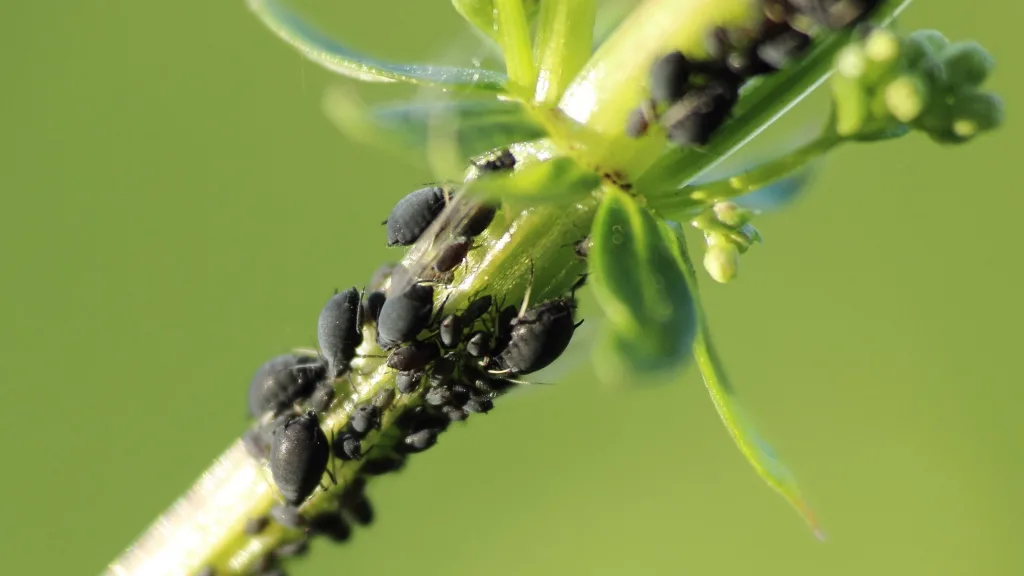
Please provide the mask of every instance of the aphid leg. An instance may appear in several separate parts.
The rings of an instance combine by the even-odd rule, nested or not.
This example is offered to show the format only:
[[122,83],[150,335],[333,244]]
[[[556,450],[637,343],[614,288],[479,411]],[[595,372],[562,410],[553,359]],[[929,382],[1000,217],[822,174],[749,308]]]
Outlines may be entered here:
[[531,259],[530,264],[529,282],[526,290],[524,294],[524,298],[519,311],[518,317],[522,317],[525,313],[527,311],[534,281],[534,264]]

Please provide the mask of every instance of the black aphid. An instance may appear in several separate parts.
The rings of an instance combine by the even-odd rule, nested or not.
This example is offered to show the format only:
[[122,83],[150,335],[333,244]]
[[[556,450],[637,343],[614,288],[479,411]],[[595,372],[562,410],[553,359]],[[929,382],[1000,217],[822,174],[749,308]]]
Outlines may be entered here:
[[362,456],[362,451],[361,440],[357,435],[351,434],[346,434],[335,441],[333,448],[335,456],[339,459],[344,461],[357,460],[361,460]]
[[681,99],[687,92],[689,88],[689,81],[693,68],[689,60],[680,52],[676,51],[668,54],[657,60],[651,67],[649,77],[651,98],[658,104],[667,106]]
[[399,471],[405,466],[405,459],[397,457],[378,457],[366,461],[361,468],[362,473],[372,476],[381,475]]
[[382,290],[376,290],[369,293],[363,303],[364,317],[376,324],[378,321],[380,311],[386,301],[386,293]]
[[317,386],[310,399],[310,406],[315,412],[322,413],[327,411],[334,399],[335,395],[334,385],[327,381],[321,381]]
[[446,416],[435,412],[422,405],[418,405],[404,412],[399,418],[397,423],[398,428],[409,433],[416,432],[425,429],[435,429],[442,430],[446,429],[450,421]]
[[469,326],[475,322],[490,310],[493,304],[493,299],[491,295],[483,295],[469,302],[465,309],[459,315],[464,326]]
[[457,383],[451,386],[451,390],[452,394],[449,403],[454,406],[460,407],[469,401],[471,393],[469,388],[465,385],[460,383]]
[[429,186],[412,192],[401,199],[393,208],[386,222],[387,230],[388,246],[408,246],[414,244],[444,209],[447,199],[447,191],[441,186]]
[[289,529],[296,530],[303,528],[305,525],[305,520],[301,515],[296,507],[278,504],[273,506],[270,510],[270,517],[276,522],[282,526]]
[[487,172],[493,172],[511,170],[516,165],[516,159],[509,149],[502,149],[493,151],[472,160],[472,162],[479,170]]
[[350,494],[347,491],[341,500],[341,507],[355,523],[364,526],[370,525],[373,521],[374,517],[374,510],[368,498],[361,492]]
[[465,420],[468,418],[468,414],[465,409],[449,405],[446,405],[441,408],[443,414],[450,420],[454,422],[460,422]]
[[373,405],[383,410],[387,409],[391,404],[395,397],[395,387],[389,386],[384,386],[376,394],[371,401]]
[[381,423],[381,413],[380,409],[372,404],[367,403],[356,407],[350,417],[349,422],[349,428],[360,438],[364,437],[372,429],[380,429]]
[[308,497],[319,484],[326,469],[330,453],[328,441],[320,427],[317,414],[311,410],[304,414],[293,417],[274,431],[270,457],[270,467],[274,481],[286,502],[292,505],[299,505]]
[[416,336],[427,327],[430,322],[433,311],[434,290],[432,286],[420,284],[415,284],[403,292],[388,298],[381,308],[377,324],[377,343],[383,350],[391,350],[403,343],[412,341]]
[[267,526],[270,520],[268,516],[262,515],[264,516],[257,516],[247,519],[244,528],[245,533],[251,535],[256,535],[261,533]]
[[627,137],[636,139],[646,134],[652,120],[652,116],[647,106],[640,106],[631,110],[627,116],[625,130]]
[[327,360],[331,378],[336,378],[349,370],[350,363],[356,354],[356,350],[363,340],[361,328],[362,317],[360,292],[354,287],[333,295],[321,311],[318,322],[317,334],[321,355]]
[[442,406],[450,403],[454,394],[450,387],[441,385],[442,386],[434,386],[426,393],[425,398],[426,403],[433,406]]
[[462,334],[464,326],[461,317],[453,314],[445,317],[441,320],[439,335],[442,345],[449,349],[454,348],[460,344],[462,338]]
[[477,331],[470,335],[466,345],[466,351],[469,356],[475,358],[481,358],[490,353],[490,337],[485,331]]
[[440,351],[436,343],[432,341],[414,341],[393,351],[388,357],[386,363],[388,367],[398,371],[411,371],[424,370],[429,364],[440,356]]
[[848,26],[867,17],[881,4],[881,0],[791,0],[791,4],[798,10],[814,20],[819,24],[830,29],[837,30]]
[[351,535],[351,528],[348,523],[344,520],[339,513],[326,512],[317,515],[310,520],[310,527],[314,533],[323,535],[336,542],[343,542],[348,540]]
[[458,364],[457,357],[457,353],[448,353],[443,357],[436,360],[430,370],[430,380],[431,384],[436,386],[445,384],[453,375]]
[[294,557],[304,555],[308,550],[309,542],[307,537],[303,537],[298,540],[289,543],[283,544],[274,549],[273,553],[275,557],[282,558]]
[[309,396],[317,383],[323,379],[327,369],[322,360],[313,356],[290,354],[273,357],[258,369],[251,382],[248,394],[249,413],[252,417],[257,417],[268,411],[277,413],[291,406],[296,402]]
[[445,273],[451,271],[463,262],[472,246],[472,239],[465,237],[457,237],[451,241],[441,249],[434,262],[433,267],[434,271],[440,273]]
[[466,411],[474,413],[487,413],[493,409],[493,402],[490,398],[484,397],[475,397],[467,401],[463,407]]
[[548,366],[564,352],[568,345],[578,324],[574,322],[575,301],[570,298],[557,298],[543,303],[527,310],[520,316],[510,322],[511,329],[509,342],[497,359],[499,366],[510,373],[517,375],[531,373]]
[[779,34],[758,44],[756,48],[756,54],[759,60],[765,63],[773,69],[778,70],[782,69],[801,54],[811,43],[810,36],[797,30],[787,29]]
[[410,394],[418,388],[423,376],[423,372],[419,371],[407,371],[405,372],[399,372],[396,378],[396,386],[399,392],[403,394]]
[[415,453],[424,451],[436,444],[437,438],[440,431],[432,429],[427,429],[407,435],[403,440],[402,444],[398,445],[396,448],[405,453]]
[[512,381],[502,378],[485,375],[478,375],[473,382],[474,388],[481,392],[486,393],[493,397],[499,396],[515,385]]
[[456,229],[456,235],[471,238],[478,236],[486,230],[494,220],[497,211],[497,207],[491,204],[479,204],[471,209],[471,213],[460,226]]
[[666,128],[669,140],[681,147],[706,145],[713,134],[726,120],[738,96],[736,85],[726,80],[712,79],[704,86],[692,89],[685,97],[675,104],[662,116],[661,121]]

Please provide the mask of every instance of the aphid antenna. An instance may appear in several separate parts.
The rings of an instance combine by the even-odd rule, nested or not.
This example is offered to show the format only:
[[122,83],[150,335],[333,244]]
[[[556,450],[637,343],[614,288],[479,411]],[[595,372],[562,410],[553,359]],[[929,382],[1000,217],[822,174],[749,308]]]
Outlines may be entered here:
[[535,277],[534,264],[533,260],[531,258],[529,266],[529,280],[518,315],[520,318],[524,315],[528,308],[529,302],[531,295]]

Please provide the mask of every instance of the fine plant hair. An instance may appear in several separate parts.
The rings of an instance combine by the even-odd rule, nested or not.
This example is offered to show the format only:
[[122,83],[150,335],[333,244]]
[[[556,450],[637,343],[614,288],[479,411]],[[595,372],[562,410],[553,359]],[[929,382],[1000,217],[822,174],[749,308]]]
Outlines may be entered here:
[[[288,8],[286,0],[247,0],[250,9],[273,33],[314,62],[351,81],[413,84],[449,95],[432,103],[394,102],[371,108],[340,89],[325,95],[327,117],[358,142],[402,150],[413,160],[427,160],[437,179],[428,186],[410,181],[409,195],[397,202],[378,241],[400,254],[370,279],[350,278],[318,318],[318,348],[284,351],[257,370],[247,398],[252,418],[240,435],[187,492],[108,568],[108,574],[278,574],[308,551],[311,538],[342,542],[375,518],[366,488],[378,475],[395,474],[454,430],[500,406],[504,395],[533,382],[531,374],[556,362],[583,321],[596,324],[595,373],[611,382],[698,369],[726,429],[759,476],[791,505],[820,539],[824,534],[794,478],[745,417],[712,342],[697,281],[731,282],[738,278],[740,257],[762,241],[754,222],[760,211],[782,207],[806,185],[817,160],[848,145],[887,141],[918,132],[939,145],[962,145],[999,126],[1002,102],[982,87],[995,64],[977,42],[952,42],[936,31],[896,32],[889,26],[910,0],[644,0],[627,14],[612,0],[453,0],[453,8],[504,58],[504,71],[388,62],[358,53],[329,38]],[[816,88],[831,94],[831,110],[817,134],[779,156],[718,179],[712,171]],[[580,318],[575,295],[590,290],[603,318]],[[688,224],[703,234],[702,247],[688,245],[683,230]]]

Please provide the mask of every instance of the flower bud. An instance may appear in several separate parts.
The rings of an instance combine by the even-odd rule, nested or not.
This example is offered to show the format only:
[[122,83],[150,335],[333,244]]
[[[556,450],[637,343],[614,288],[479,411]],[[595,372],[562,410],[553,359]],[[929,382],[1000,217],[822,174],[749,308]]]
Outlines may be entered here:
[[911,69],[916,69],[922,61],[929,57],[934,58],[945,49],[949,42],[941,33],[935,30],[918,30],[908,36],[902,48],[904,63]]
[[726,283],[734,279],[737,273],[739,261],[739,252],[735,245],[727,241],[710,243],[705,254],[703,261],[704,266],[710,276],[716,281],[720,283]]
[[973,93],[960,96],[954,103],[952,107],[952,132],[957,136],[964,139],[968,139],[980,132],[991,130],[1002,124],[1003,114],[1003,105],[1001,99],[991,93]]
[[910,123],[919,117],[928,102],[928,89],[920,79],[915,76],[903,75],[889,83],[884,92],[885,103],[889,113],[899,121],[905,123]]
[[954,90],[959,91],[968,88],[976,88],[984,82],[995,65],[994,57],[977,42],[959,42],[949,46],[941,53],[940,60],[946,71],[949,83]]

